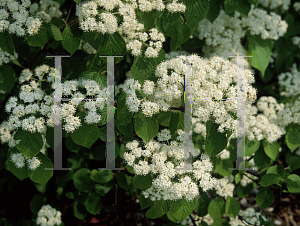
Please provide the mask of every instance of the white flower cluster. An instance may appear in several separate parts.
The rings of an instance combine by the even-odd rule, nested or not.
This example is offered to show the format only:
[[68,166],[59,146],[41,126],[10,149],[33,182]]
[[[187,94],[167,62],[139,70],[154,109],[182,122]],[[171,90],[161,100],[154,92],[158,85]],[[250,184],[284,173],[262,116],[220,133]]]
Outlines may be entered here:
[[292,39],[293,44],[299,47],[300,49],[300,37],[298,36],[294,36]]
[[[253,182],[253,181],[254,180],[258,180],[257,179],[257,177],[253,175],[247,174],[247,175],[246,177],[243,173],[242,179],[240,180],[240,184],[244,187],[245,187],[249,184]],[[253,180],[252,180],[249,178],[252,178]]]
[[89,54],[96,54],[97,52],[97,50],[92,47],[88,42],[84,42],[83,40],[80,40],[80,44],[78,49],[82,49]]
[[[138,4],[136,0],[125,1],[115,0],[104,0],[102,1],[90,1],[81,5],[77,13],[80,24],[80,28],[84,31],[96,31],[96,32],[112,34],[116,32],[119,32],[126,42],[126,48],[135,56],[141,55],[143,51],[143,46],[147,47],[144,53],[147,58],[154,58],[158,56],[158,54],[162,47],[162,43],[165,42],[165,38],[163,34],[158,32],[157,28],[152,28],[147,33],[144,29],[144,25],[137,20],[136,12],[137,8],[141,11],[148,12],[155,10],[161,11],[166,9],[171,12],[184,12],[186,7],[181,3],[177,3],[177,0],[175,0],[165,6],[162,0],[138,0]],[[119,26],[117,17],[113,14],[119,14],[123,19]]]
[[245,210],[240,210],[239,215],[246,221],[241,221],[238,217],[237,215],[235,219],[231,217],[230,218],[230,225],[233,226],[249,225],[247,223],[251,224],[252,225],[261,225],[260,221],[259,220],[259,216],[261,216],[265,221],[269,221],[267,218],[262,215],[261,214],[260,212],[256,212],[254,208],[250,207]]
[[13,61],[18,58],[18,54],[14,51],[14,55],[12,55],[8,53],[5,51],[3,51],[0,47],[0,67],[3,63],[7,64],[12,61]]
[[233,192],[235,187],[234,184],[230,183],[228,178],[224,178],[220,179],[217,179],[217,182],[214,188],[219,196],[221,196],[225,198],[228,196],[233,197]]
[[293,65],[291,72],[289,72],[281,73],[278,77],[278,82],[281,87],[284,87],[285,90],[280,93],[281,96],[290,97],[294,96],[295,94],[299,93],[300,79],[300,72],[297,68],[297,66],[298,65],[294,64]]
[[259,0],[259,3],[263,6],[272,10],[276,10],[274,9],[280,8],[282,13],[283,12],[284,12],[288,10],[291,3],[291,1],[289,0]]
[[[144,148],[139,147],[139,143],[137,140],[127,143],[126,147],[131,151],[124,153],[124,159],[128,165],[132,166],[136,175],[146,175],[150,173],[155,175],[151,185],[153,186],[142,192],[146,198],[150,197],[151,200],[176,200],[184,198],[191,201],[199,195],[199,186],[205,191],[210,189],[216,184],[216,179],[211,177],[210,171],[212,171],[213,166],[209,158],[206,154],[201,154],[201,160],[197,160],[192,163],[194,170],[184,170],[184,145],[183,147],[184,133],[181,129],[177,131],[178,135],[177,139],[179,142],[175,141],[171,141],[169,145],[152,140],[148,143],[144,145]],[[166,141],[170,140],[170,134],[168,130],[163,130],[158,135],[158,139]],[[191,154],[195,157],[199,156],[200,151],[195,148],[191,142]]]
[[41,162],[37,157],[29,158],[28,158],[20,153],[13,153],[10,157],[11,161],[15,164],[17,168],[23,168],[25,165],[25,161],[27,161],[28,167],[30,170],[34,170],[38,168],[40,166]]
[[300,12],[300,2],[295,2],[293,6],[295,10],[295,11]]
[[53,208],[49,205],[43,205],[41,209],[39,210],[37,219],[36,220],[36,224],[42,226],[52,226],[59,225],[62,223],[61,218],[61,212]]
[[181,225],[183,225],[194,226],[193,222],[190,217],[190,216],[195,220],[193,221],[197,224],[195,225],[201,225],[199,224],[203,221],[205,221],[207,225],[212,225],[214,221],[213,220],[209,214],[208,214],[203,217],[199,217],[198,215],[191,213],[188,217],[181,222],[180,221]]
[[32,5],[30,0],[21,0],[22,3],[20,5],[20,1],[14,0],[4,0],[0,2],[0,32],[7,30],[11,34],[15,34],[20,37],[23,37],[27,32],[29,35],[33,35],[37,34],[42,24],[40,19],[30,15],[28,8]]
[[50,23],[51,19],[56,18],[58,18],[62,16],[62,12],[58,9],[60,9],[60,5],[56,2],[52,0],[43,0],[38,3],[34,3],[30,6],[29,11],[31,15],[33,15],[38,18],[43,22],[46,23]]
[[218,154],[218,156],[221,157],[219,158],[223,160],[231,158],[230,157],[230,152],[227,150],[225,149]]

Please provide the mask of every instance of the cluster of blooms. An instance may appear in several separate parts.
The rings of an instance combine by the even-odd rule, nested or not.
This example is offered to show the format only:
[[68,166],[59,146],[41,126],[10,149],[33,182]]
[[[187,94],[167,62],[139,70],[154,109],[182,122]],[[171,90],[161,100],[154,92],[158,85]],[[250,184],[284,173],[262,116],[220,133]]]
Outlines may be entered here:
[[34,3],[30,6],[29,10],[30,14],[40,19],[41,19],[41,21],[45,23],[49,23],[50,22],[52,18],[58,18],[62,16],[62,12],[58,9],[60,9],[60,5],[56,2],[52,0],[43,0],[38,3]]
[[292,40],[293,44],[299,47],[300,49],[300,37],[298,36],[296,36],[292,38]]
[[[93,123],[97,123],[101,120],[101,115],[97,113],[98,109],[103,110],[106,103],[103,99],[107,98],[106,95],[107,92],[105,88],[101,90],[96,82],[92,80],[84,80],[79,82],[75,81],[67,81],[62,84],[62,95],[71,95],[72,99],[69,103],[63,103],[61,108],[54,105],[54,92],[48,96],[43,90],[40,89],[42,81],[48,81],[54,91],[55,87],[54,69],[46,65],[43,65],[36,68],[34,74],[28,69],[23,70],[19,78],[19,82],[21,85],[21,91],[18,98],[14,96],[10,97],[5,106],[6,112],[10,114],[7,122],[3,122],[0,127],[0,138],[2,143],[8,142],[9,146],[13,147],[17,144],[13,137],[14,134],[18,128],[34,133],[35,131],[45,135],[47,126],[52,127],[61,123],[60,119],[56,116],[60,114],[65,121],[64,129],[68,132],[72,132],[77,128],[81,126],[81,121],[79,117],[73,115],[76,111],[77,107],[84,111],[83,107],[86,109],[90,110],[85,117],[85,122],[89,124]],[[82,99],[86,98],[86,96],[96,96],[96,101],[92,101],[82,102]],[[85,95],[76,90],[78,86],[84,87],[87,92]],[[40,113],[42,117],[37,117],[35,113]],[[48,74],[47,79],[43,79],[45,74]],[[28,84],[21,84],[27,82]]]
[[289,0],[259,0],[259,3],[266,8],[268,8],[272,10],[274,10],[278,8],[280,8],[282,13],[283,12],[284,12],[288,10],[291,3],[291,1]]
[[[171,3],[165,5],[162,0],[153,0],[155,1],[141,0],[138,1],[134,0],[127,1],[113,0],[115,1],[107,0],[101,1],[90,1],[83,4],[77,13],[80,24],[80,28],[84,31],[96,31],[105,34],[105,33],[112,34],[118,31],[124,39],[126,43],[126,48],[131,51],[134,56],[142,55],[142,46],[148,46],[144,54],[148,58],[154,58],[158,56],[158,54],[162,47],[162,43],[165,42],[165,38],[163,34],[158,32],[159,31],[155,28],[150,29],[148,33],[144,31],[144,25],[137,20],[136,14],[136,10],[147,12],[154,10],[162,11],[166,9],[170,12],[185,12],[185,4],[179,3],[175,0]],[[118,26],[118,19],[114,14],[118,14],[123,17],[123,21]],[[102,6],[103,10],[99,10]]]
[[18,58],[18,54],[14,51],[14,55],[12,55],[8,53],[5,51],[3,51],[0,47],[0,66],[4,63],[6,64],[12,61],[13,61]]
[[[206,154],[201,154],[201,160],[197,160],[192,163],[193,169],[184,170],[184,155],[185,155],[183,143],[185,139],[184,131],[178,130],[177,141],[171,141],[170,145],[152,140],[148,143],[144,145],[144,150],[139,146],[139,142],[135,140],[126,144],[126,147],[131,151],[124,153],[124,158],[127,164],[133,167],[135,174],[140,175],[146,175],[150,173],[154,174],[154,178],[152,182],[152,186],[143,192],[146,198],[150,197],[151,200],[175,200],[184,198],[189,201],[191,201],[199,195],[199,186],[205,191],[211,189],[216,183],[216,179],[211,177],[210,171],[212,170],[213,166],[209,158]],[[170,136],[170,131],[164,130],[157,134],[158,140],[169,142]],[[195,157],[199,156],[200,151],[194,147],[192,142],[190,141],[191,155]]]
[[20,153],[15,153],[11,155],[11,161],[15,164],[17,168],[23,168],[25,165],[25,161],[27,161],[28,167],[30,170],[34,170],[38,168],[39,167],[41,163],[39,159],[36,157],[34,157],[30,159]]
[[18,36],[23,37],[27,32],[29,35],[33,35],[37,34],[42,24],[40,19],[35,17],[31,16],[28,9],[31,5],[31,1],[29,0],[22,0],[20,5],[19,1],[13,0],[4,0],[0,2],[0,32],[2,32],[8,29],[9,33],[11,34],[15,34]]
[[267,218],[262,215],[261,214],[260,212],[256,212],[254,208],[250,207],[245,210],[240,210],[239,215],[246,221],[241,221],[237,215],[235,219],[231,217],[230,218],[230,225],[233,226],[242,226],[250,224],[253,225],[261,225],[261,224],[259,220],[259,216],[261,216],[265,221],[269,221]]
[[191,213],[193,214],[191,214],[185,219],[181,222],[180,221],[181,225],[185,225],[192,226],[194,225],[192,219],[191,220],[190,215],[193,219],[196,225],[201,225],[199,224],[203,221],[205,221],[207,225],[209,225],[213,224],[214,221],[213,220],[209,214],[208,214],[203,217],[199,217],[198,215]]
[[285,88],[285,91],[283,91],[279,94],[282,96],[288,97],[292,97],[293,96],[299,92],[300,78],[300,72],[297,68],[297,66],[298,65],[294,64],[293,65],[291,72],[289,72],[281,73],[278,77],[278,82],[280,86]]
[[215,189],[217,194],[220,196],[224,197],[226,199],[227,196],[233,197],[233,192],[235,188],[234,184],[233,184],[229,182],[229,178],[225,177],[226,178],[218,179],[216,184],[214,188]]
[[[198,25],[199,35],[199,39],[205,39],[205,44],[202,50],[203,50],[205,57],[217,56],[221,56],[227,59],[229,55],[246,55],[246,51],[241,44],[241,40],[245,35],[247,31],[252,35],[261,35],[262,39],[271,39],[276,40],[283,35],[287,30],[287,23],[283,20],[281,20],[280,16],[272,12],[269,16],[265,10],[251,7],[252,8],[247,17],[235,11],[235,16],[233,17],[228,16],[223,10],[221,10],[216,20],[212,23],[205,19],[202,20]],[[247,61],[245,67],[249,67]],[[260,27],[256,25],[260,23]]]
[[[214,57],[209,60],[207,60],[195,55],[192,55],[187,57],[192,64],[192,98],[196,99],[192,107],[193,116],[200,118],[202,122],[208,121],[212,116],[216,121],[216,123],[220,124],[219,131],[224,133],[224,128],[235,130],[237,121],[236,122],[228,112],[236,113],[236,109],[237,103],[228,99],[225,101],[215,101],[207,100],[212,98],[221,99],[225,96],[228,98],[236,98],[236,87],[237,73],[238,67],[227,60],[219,57]],[[183,105],[182,97],[183,95],[185,69],[186,65],[185,56],[180,56],[161,63],[157,68],[155,72],[158,80],[154,87],[153,94],[147,96],[142,100],[138,99],[135,93],[135,89],[139,89],[141,85],[132,79],[126,79],[123,89],[127,96],[126,102],[130,111],[138,112],[141,101],[147,102],[142,106],[145,116],[151,116],[159,111],[167,111],[171,107],[179,107]],[[249,83],[254,83],[254,78],[250,70],[245,70],[246,86],[247,93],[246,102],[252,104],[256,98],[256,91]]]
[[295,11],[300,12],[300,2],[295,2],[293,6],[295,10]]
[[36,224],[42,226],[52,226],[59,225],[62,223],[61,218],[61,212],[53,208],[49,205],[43,205],[41,209],[39,210],[37,219],[36,220]]
[[83,40],[80,40],[80,44],[78,49],[82,49],[89,54],[96,54],[97,52],[97,50],[92,47],[88,42],[84,42]]

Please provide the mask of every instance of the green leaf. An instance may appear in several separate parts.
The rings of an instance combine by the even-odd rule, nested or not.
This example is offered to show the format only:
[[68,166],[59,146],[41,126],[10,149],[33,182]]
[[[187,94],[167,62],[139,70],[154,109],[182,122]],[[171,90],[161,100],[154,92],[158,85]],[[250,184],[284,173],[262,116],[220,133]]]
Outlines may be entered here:
[[126,174],[122,173],[118,173],[116,176],[117,182],[120,187],[126,190],[129,189],[130,185],[131,185],[131,177],[130,177]]
[[254,56],[249,59],[250,61],[251,66],[252,66],[257,69],[262,73],[262,77],[264,77],[264,74],[267,67],[269,63],[273,46],[273,41],[269,39],[264,40],[259,37],[258,37],[250,35],[248,36],[249,48],[249,55],[253,55]]
[[300,93],[296,94],[294,97],[293,95],[292,101],[293,106],[295,102],[299,99],[300,101]]
[[292,175],[289,175],[286,181],[286,185],[288,189],[289,192],[292,193],[300,193],[300,178],[299,176],[295,174],[290,174]]
[[74,30],[72,25],[72,27],[68,26],[66,26],[63,31],[62,35],[63,39],[62,44],[63,48],[67,51],[72,55],[78,50],[80,43],[79,34],[75,29]]
[[116,125],[117,129],[124,135],[128,137],[132,137],[133,129],[133,123],[131,122],[126,125],[120,125],[118,121],[117,120]]
[[183,28],[184,20],[183,16],[179,13],[176,13],[166,12],[163,18],[162,24],[163,26],[163,28],[167,35],[171,37],[176,39],[178,34],[182,29]]
[[85,200],[84,205],[89,213],[95,215],[100,212],[103,206],[102,203],[100,196],[94,193],[89,193],[89,195],[87,199]]
[[[211,225],[212,226],[230,226],[229,222],[227,222],[229,221],[223,218],[218,218],[220,219],[216,219]],[[204,221],[201,221],[202,224]],[[206,223],[205,225],[207,225]]]
[[261,80],[265,83],[268,83],[274,76],[274,74],[271,68],[270,67],[266,67],[268,68],[266,69],[264,77],[262,75],[260,71],[259,72],[259,76]]
[[21,168],[17,168],[15,164],[11,161],[11,154],[15,153],[11,151],[11,149],[10,148],[7,157],[8,155],[8,157],[5,164],[6,169],[16,176],[21,181],[28,177],[28,172],[29,170],[27,166]]
[[34,133],[28,132],[30,131],[25,131],[21,129],[18,129],[14,136],[14,140],[20,140],[16,147],[20,152],[22,154],[28,158],[32,158],[38,154],[42,148],[43,146],[43,139],[41,133],[36,132]]
[[141,209],[145,209],[152,205],[153,203],[154,202],[149,199],[151,198],[144,198],[146,197],[142,194],[140,194],[139,197],[139,202],[141,206]]
[[290,158],[290,161],[289,166],[288,166],[291,171],[295,170],[300,168],[300,163],[299,165],[300,159],[300,157],[296,156],[294,156]]
[[157,120],[158,124],[163,126],[168,127],[169,125],[172,114],[172,112],[168,112],[170,111],[166,112],[159,112],[159,113],[155,115]]
[[25,39],[27,40],[27,44],[30,46],[35,47],[44,47],[47,42],[49,38],[47,30],[47,26],[43,24],[36,35],[31,35],[31,36],[28,34],[25,35]]
[[259,141],[255,139],[251,141],[249,140],[247,136],[245,138],[245,156],[252,156],[252,154],[253,154],[259,149],[260,145],[260,141]]
[[0,90],[2,90],[6,92],[6,93],[10,93],[15,84],[15,83],[17,80],[15,73],[11,66],[3,64],[0,68]]
[[278,182],[282,179],[281,178],[279,175],[275,174],[264,174],[259,183],[260,184],[264,187],[267,187],[272,185],[275,184],[280,183]]
[[78,6],[81,2],[81,0],[73,0]]
[[112,170],[101,170],[97,172],[95,176],[94,182],[101,183],[106,183],[113,179],[113,174]]
[[42,153],[40,153],[37,155],[36,156],[41,162],[40,166],[38,168],[34,170],[28,170],[28,175],[31,180],[36,183],[43,184],[41,185],[46,186],[47,182],[50,180],[53,175],[53,170],[46,170],[46,168],[53,168],[53,164],[51,160],[46,156]]
[[46,199],[47,198],[42,196],[44,195],[38,194],[36,195],[32,198],[32,199],[30,203],[30,208],[32,212],[32,213],[37,214],[38,212],[45,203]]
[[47,127],[46,136],[46,141],[48,145],[51,145],[49,146],[53,149],[51,150],[54,150],[54,128],[52,127]]
[[155,76],[155,70],[160,63],[166,60],[164,49],[161,49],[157,58],[148,58],[143,54],[140,55],[134,58],[134,60],[133,64],[131,68],[131,74],[133,79],[138,80],[140,84],[144,84],[145,79],[146,80],[150,80],[155,82],[157,79]]
[[227,140],[226,135],[225,133],[221,133],[217,130],[219,126],[211,121],[208,121],[206,124],[207,131],[206,136],[205,153],[211,157],[212,156],[214,156],[218,154],[226,148],[227,144]]
[[229,195],[226,199],[225,212],[227,216],[234,218],[237,216],[240,210],[240,205],[238,201],[233,197],[229,197]]
[[98,49],[100,48],[101,44],[103,41],[103,34],[102,34],[98,32],[83,32],[82,36],[79,38],[90,44],[93,48],[97,50]]
[[252,4],[256,7],[258,6],[259,0],[248,0],[248,2]]
[[[179,40],[171,37],[170,42],[170,47],[171,51],[176,51],[180,45],[181,43],[180,38]],[[181,31],[179,34],[178,32],[178,36],[180,33],[183,38],[182,32]]]
[[273,191],[268,187],[260,189],[256,196],[256,201],[260,208],[263,209],[272,205],[274,198]]
[[145,175],[135,175],[133,179],[133,185],[137,188],[143,191],[151,187],[152,185],[152,179],[153,179],[151,175],[149,174]]
[[164,213],[161,207],[156,204],[154,204],[145,214],[146,217],[151,219],[155,219],[160,217],[164,215]]
[[99,134],[100,133],[98,128],[96,125],[92,124],[89,124],[85,123],[82,119],[82,126],[77,129],[72,133],[71,132],[71,136],[74,142],[77,144],[87,148],[91,148],[92,145],[98,140]]
[[62,35],[59,28],[56,26],[52,24],[47,24],[49,25],[46,25],[47,30],[49,35],[57,41],[62,41],[63,39]]
[[76,201],[75,202],[73,206],[73,210],[74,214],[75,217],[82,220],[86,218],[85,217],[87,216],[87,211],[85,207],[80,203]]
[[219,15],[220,11],[221,7],[220,9],[220,4],[218,0],[210,0],[210,4],[208,12],[206,16],[207,19],[212,23],[214,22]]
[[86,71],[80,74],[78,79],[81,80],[79,79],[88,80],[92,80],[96,81],[99,85],[100,89],[108,88],[107,87],[107,77],[105,75],[98,72],[93,71],[89,70],[90,71]]
[[106,34],[103,36],[103,40],[101,44],[101,46],[99,46],[97,50],[99,55],[102,56],[123,56],[123,57],[115,57],[114,60],[115,63],[118,63],[123,60],[126,53],[126,45],[125,41],[121,35],[117,32],[116,32],[112,34]]
[[241,180],[241,174],[239,173],[238,172],[235,176],[235,183],[238,184]]
[[55,183],[57,187],[64,187],[67,182],[73,179],[73,176],[74,174],[72,170],[63,170],[61,171],[60,171],[56,177]]
[[183,221],[196,207],[197,200],[195,199],[190,202],[185,199],[181,199],[174,201],[170,201],[170,208],[168,212],[169,213],[175,217],[177,221]]
[[283,164],[279,164],[279,166],[272,166],[267,170],[267,174],[275,174],[279,176],[281,178],[285,177],[284,176],[284,168]]
[[74,173],[73,178],[73,182],[77,190],[84,192],[86,192],[93,191],[94,187],[94,184],[92,180],[89,175],[90,174],[90,170],[86,168],[81,168]]
[[124,126],[130,123],[132,119],[133,113],[128,110],[128,106],[126,104],[126,99],[127,95],[123,92],[122,92],[118,100],[117,109],[117,113],[116,120],[119,125],[124,125]]
[[225,202],[223,198],[221,197],[215,197],[210,203],[208,207],[208,212],[210,216],[211,216],[213,220],[215,220],[221,217],[225,212]]
[[292,51],[285,51],[281,53],[280,53],[276,59],[275,61],[275,65],[276,71],[281,72],[283,72],[290,68],[292,64],[293,60],[293,55]]
[[251,9],[251,4],[248,2],[244,0],[225,0],[224,3],[224,11],[228,14],[234,13],[236,11],[241,12],[239,13],[246,15],[244,16],[248,16],[248,14]]
[[270,159],[266,154],[261,145],[260,147],[257,152],[256,152],[254,156],[254,160],[255,164],[259,169],[260,170],[264,169],[270,165]]
[[148,31],[155,26],[155,15],[154,11],[147,12],[143,12],[138,9],[137,8],[137,12],[136,14],[137,18],[140,23],[144,24],[144,27],[145,31]]
[[9,31],[3,31],[5,32],[0,32],[0,47],[2,50],[7,52],[8,53],[12,55],[14,55],[14,53],[15,47],[12,39],[12,35],[7,32]]
[[209,0],[184,0],[183,2],[186,7],[186,9],[184,13],[184,15],[186,19],[189,23],[192,28],[194,28],[206,15],[209,9]]
[[264,150],[267,156],[273,160],[274,161],[275,161],[277,156],[278,156],[280,147],[279,143],[275,142],[271,143],[269,143],[265,141],[263,141],[263,144]]
[[203,216],[207,215],[208,211],[208,207],[210,202],[210,198],[208,197],[207,193],[203,193],[197,200],[196,206],[195,209],[197,215],[201,217],[205,217]]
[[171,112],[171,118],[169,124],[169,128],[171,132],[171,135],[174,135],[178,128],[178,125],[177,127],[179,120],[179,113],[177,112]]
[[231,176],[232,170],[228,170],[229,168],[233,168],[233,164],[231,160],[229,159],[225,159],[223,160],[219,158],[217,158],[215,163],[216,169],[219,174],[223,176],[228,176],[229,178],[230,174]]
[[288,125],[286,134],[286,138],[285,140],[288,147],[291,151],[293,153],[300,145],[300,125],[293,123],[289,125]]
[[110,186],[108,187],[97,184],[95,184],[95,189],[97,194],[101,196],[105,196],[113,187],[114,186]]
[[134,124],[134,128],[137,135],[142,138],[145,143],[147,143],[157,135],[159,128],[157,121],[155,117],[155,116],[150,117],[146,117],[140,110],[137,114],[137,116],[135,119]]

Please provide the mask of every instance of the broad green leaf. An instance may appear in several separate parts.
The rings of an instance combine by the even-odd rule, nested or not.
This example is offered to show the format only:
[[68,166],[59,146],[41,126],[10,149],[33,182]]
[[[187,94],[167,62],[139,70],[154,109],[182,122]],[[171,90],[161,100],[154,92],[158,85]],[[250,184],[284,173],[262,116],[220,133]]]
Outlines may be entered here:
[[50,146],[54,151],[54,128],[52,127],[47,127],[46,136],[46,140],[48,145],[50,145]]
[[20,152],[20,153],[29,158],[33,158],[35,156],[39,153],[43,146],[43,139],[41,133],[36,132],[34,133],[28,132],[30,131],[25,131],[21,129],[18,129],[14,136],[14,140],[20,140],[16,147]]
[[5,32],[0,32],[0,48],[4,51],[5,51],[10,54],[13,55],[14,55],[15,46],[14,45],[12,38],[12,34],[9,34],[8,31],[3,31]]
[[298,125],[294,123],[293,123],[289,125],[288,125],[286,134],[286,138],[285,140],[288,147],[291,151],[292,152],[294,152],[300,145],[300,125]]
[[[229,226],[231,225],[227,219],[223,218],[219,218],[215,220],[214,221],[211,225],[212,226]],[[201,221],[202,224],[204,221]],[[205,222],[205,226],[207,225]],[[202,225],[204,226],[204,224]]]
[[300,168],[300,163],[299,165],[300,159],[300,157],[298,156],[294,156],[290,158],[289,169],[292,171]]
[[97,50],[99,55],[101,56],[124,56],[122,57],[115,57],[114,60],[114,61],[116,64],[123,60],[126,53],[126,45],[125,41],[121,35],[117,32],[116,32],[112,34],[106,34],[103,36],[103,40],[101,44],[101,46],[99,46]]
[[205,153],[211,157],[212,156],[214,156],[218,154],[226,148],[227,144],[227,140],[226,135],[225,133],[221,133],[217,130],[219,126],[211,121],[209,121],[206,123],[207,133],[206,131],[206,136]]
[[170,208],[168,212],[169,213],[175,217],[177,221],[182,221],[196,208],[196,204],[197,200],[195,199],[191,201],[190,202],[185,199],[181,199],[174,201],[170,201]]
[[245,186],[245,187],[240,184],[238,187],[237,192],[238,197],[242,198],[248,196],[250,192],[253,188],[253,183],[250,183]]
[[161,49],[157,58],[148,58],[143,54],[134,58],[134,60],[133,64],[131,68],[131,74],[133,79],[138,80],[140,84],[144,84],[145,79],[146,80],[150,80],[155,82],[157,79],[155,76],[155,70],[159,64],[165,60],[166,59],[164,50],[162,49]]
[[74,174],[72,170],[63,170],[59,172],[56,177],[55,183],[57,187],[64,187],[67,182],[73,180],[73,176]]
[[133,179],[133,185],[137,188],[144,191],[145,190],[151,187],[152,185],[152,179],[153,179],[151,175],[149,174],[145,175],[135,175]]
[[186,9],[184,13],[184,15],[186,19],[189,23],[191,27],[195,27],[206,15],[209,9],[209,0],[184,0],[183,2],[186,7]]
[[226,199],[225,212],[227,216],[234,218],[237,216],[240,210],[240,205],[238,201],[233,197],[229,197],[229,195]]
[[249,59],[250,61],[251,66],[252,66],[257,69],[261,72],[263,77],[266,69],[270,61],[271,53],[273,46],[273,41],[269,39],[263,40],[262,38],[255,36],[250,35],[248,36],[249,48],[249,55],[253,55],[254,56]]
[[241,180],[241,174],[239,173],[238,172],[235,176],[235,183],[238,184]]
[[76,144],[73,140],[71,136],[68,136],[65,140],[65,144],[68,150],[75,153],[78,153],[81,148],[82,148],[81,146]]
[[94,182],[101,183],[106,183],[113,179],[113,174],[112,170],[101,170],[97,172],[95,176]]
[[210,203],[208,207],[208,212],[210,216],[211,216],[213,220],[220,218],[225,212],[225,202],[223,198],[221,197],[215,197]]
[[58,27],[53,24],[50,24],[46,25],[47,30],[49,35],[57,41],[62,41],[63,39],[62,35]]
[[283,164],[279,164],[278,166],[272,166],[267,170],[267,174],[275,174],[277,175],[281,178],[285,177],[284,176],[284,168]]
[[286,185],[288,189],[289,192],[292,193],[300,193],[300,178],[299,176],[295,174],[290,174],[292,175],[289,175],[286,181]]
[[25,166],[21,168],[17,168],[15,164],[11,161],[11,156],[14,152],[10,151],[12,150],[10,148],[7,157],[8,155],[8,157],[5,164],[6,169],[16,176],[21,181],[28,177],[28,172],[29,170],[27,166],[25,164]]
[[178,126],[177,127],[179,120],[179,113],[177,112],[171,112],[172,116],[171,114],[171,118],[169,124],[169,128],[171,132],[171,135],[175,134],[176,130],[177,132]]
[[98,32],[83,32],[82,36],[80,38],[86,42],[88,42],[93,48],[97,50],[98,49],[101,47],[101,44],[103,40],[103,34],[102,34]]
[[237,11],[246,16],[247,16],[249,12],[251,9],[251,4],[248,2],[244,0],[225,0],[224,3],[224,11],[228,14],[235,13],[233,12]]
[[272,205],[274,198],[273,191],[268,187],[260,189],[256,196],[256,201],[260,208],[263,209]]
[[176,39],[178,34],[182,29],[183,28],[184,20],[183,16],[179,13],[175,13],[167,12],[164,16],[162,23],[164,31],[165,31],[167,35],[171,37]]
[[[179,46],[180,46],[181,42],[180,40],[176,39],[171,37],[170,42],[170,47],[171,51],[176,51]],[[182,38],[183,38],[182,32],[179,32],[178,35],[181,34]]]
[[167,12],[162,11],[158,11],[157,13],[156,11],[155,18],[155,27],[159,32],[164,34],[165,36],[167,35],[163,28],[162,22],[165,14]]
[[95,215],[101,211],[103,204],[102,206],[102,202],[100,196],[94,193],[89,193],[89,195],[87,199],[85,200],[84,205],[89,213],[93,214],[94,215]]
[[155,219],[160,217],[164,215],[164,213],[161,207],[156,204],[154,204],[145,214],[146,217],[151,219]]
[[73,182],[77,190],[84,192],[86,192],[93,191],[94,187],[94,184],[91,178],[90,177],[90,170],[86,168],[81,168],[74,173],[73,178]]
[[47,198],[42,195],[42,194],[38,194],[34,196],[31,200],[30,204],[30,208],[33,214],[37,214],[38,212],[45,203],[46,199]]
[[116,176],[117,182],[118,185],[122,188],[126,190],[129,189],[130,186],[132,186],[131,183],[131,177],[130,177],[126,174],[122,173],[118,173]]
[[134,132],[133,129],[133,124],[134,123],[130,122],[126,125],[120,125],[118,120],[116,123],[116,126],[119,131],[119,132],[128,137],[132,137],[132,133]]
[[85,219],[85,217],[86,217],[88,213],[86,209],[83,204],[80,203],[76,201],[75,202],[73,206],[73,210],[74,214],[75,217],[81,220]]
[[263,77],[260,71],[259,72],[259,76],[261,80],[265,83],[268,83],[274,76],[274,74],[271,68],[269,67],[268,66],[266,70],[264,75]]
[[248,2],[252,4],[256,7],[258,6],[259,0],[248,0]]
[[274,161],[275,161],[277,156],[278,156],[279,152],[280,145],[276,142],[272,143],[269,143],[265,141],[263,141],[263,144],[264,150],[267,156],[270,158]]
[[208,12],[206,15],[207,20],[209,20],[212,24],[219,15],[220,11],[221,7],[220,9],[220,4],[218,0],[210,0],[210,1],[209,5],[210,4]]
[[208,207],[210,202],[210,198],[208,197],[207,193],[203,193],[197,200],[196,206],[195,209],[197,215],[201,217],[205,217],[203,216],[207,215],[208,211]]
[[260,143],[261,142],[255,139],[251,141],[249,140],[247,136],[245,138],[245,156],[250,156],[256,152],[259,149]]
[[233,168],[233,164],[231,160],[229,159],[225,159],[223,160],[219,158],[217,158],[215,163],[216,169],[219,174],[223,176],[228,176],[229,178],[230,174],[231,176],[232,170],[228,170],[229,168]]
[[254,155],[254,160],[255,164],[259,169],[260,170],[264,169],[270,165],[270,160],[271,160],[266,154],[262,146],[260,146],[260,147],[256,153]]
[[72,55],[78,50],[80,44],[79,33],[73,28],[74,27],[66,26],[63,31],[62,35],[63,39],[62,44],[63,48],[67,51]]
[[267,187],[272,185],[275,184],[280,183],[278,182],[282,179],[281,178],[279,175],[275,174],[265,174],[261,179],[259,185],[260,183],[263,187]]
[[144,198],[146,197],[142,194],[140,194],[139,197],[139,202],[141,206],[141,209],[145,209],[152,205],[153,203],[154,202],[149,199],[151,198]]
[[169,125],[172,114],[172,112],[168,112],[170,111],[166,112],[159,112],[159,113],[155,115],[157,120],[158,124],[163,126],[168,127]]
[[73,0],[78,6],[81,2],[81,0]]
[[53,170],[46,170],[46,168],[53,168],[53,164],[51,160],[45,155],[42,152],[35,156],[40,160],[41,164],[40,165],[37,169],[33,170],[28,170],[28,175],[31,180],[36,183],[43,184],[41,185],[46,186],[47,182],[50,180],[53,175]]
[[299,99],[300,101],[300,93],[296,94],[292,99],[292,104],[294,105],[295,102]]
[[128,106],[126,104],[126,99],[127,95],[123,92],[122,92],[118,100],[117,107],[117,111],[116,120],[119,125],[124,125],[124,126],[131,122],[133,114],[133,113],[129,111]]
[[293,60],[293,52],[291,51],[285,51],[283,52],[278,54],[278,55],[275,61],[275,65],[276,71],[281,72],[283,72],[290,68],[292,64]]
[[110,187],[99,185],[101,184],[95,184],[95,189],[97,194],[101,196],[105,196],[113,187],[114,186],[108,186]]
[[99,130],[97,126],[93,124],[89,124],[85,123],[82,119],[82,125],[71,134],[71,136],[74,142],[77,144],[87,148],[91,148],[91,147],[97,140],[99,136]]
[[137,18],[140,23],[144,24],[144,27],[145,31],[148,31],[155,26],[155,15],[154,11],[147,12],[143,12],[138,9],[137,8],[137,12],[136,14]]
[[41,47],[41,48],[45,46],[45,45],[49,39],[48,33],[47,31],[47,27],[46,25],[42,25],[39,30],[37,34],[33,35],[26,34],[25,37],[26,40],[28,45],[34,47]]
[[80,79],[87,80],[93,80],[97,82],[98,83],[101,90],[105,88],[107,88],[107,78],[104,74],[98,73],[99,72],[89,70],[84,72],[79,75],[79,81]]
[[11,66],[3,64],[4,65],[0,66],[0,90],[7,92],[5,93],[10,93],[15,84],[15,83],[17,80],[15,73]]
[[159,128],[157,121],[155,117],[155,116],[150,117],[146,117],[140,110],[137,114],[137,116],[134,122],[134,128],[137,135],[142,138],[145,143],[147,143],[157,135]]

